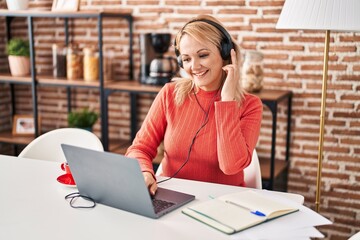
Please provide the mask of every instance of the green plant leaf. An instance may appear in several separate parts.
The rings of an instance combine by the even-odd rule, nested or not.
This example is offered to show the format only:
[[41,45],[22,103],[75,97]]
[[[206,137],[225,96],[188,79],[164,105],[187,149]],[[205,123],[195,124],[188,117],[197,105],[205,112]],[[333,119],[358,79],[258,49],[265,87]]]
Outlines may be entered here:
[[25,56],[29,57],[30,55],[29,41],[18,38],[13,38],[7,43],[6,48],[6,52],[8,55],[15,56]]
[[96,122],[99,116],[96,112],[92,111],[91,111],[87,108],[86,108],[79,111],[74,111],[69,113],[68,116],[68,123],[69,127],[87,128],[91,128]]

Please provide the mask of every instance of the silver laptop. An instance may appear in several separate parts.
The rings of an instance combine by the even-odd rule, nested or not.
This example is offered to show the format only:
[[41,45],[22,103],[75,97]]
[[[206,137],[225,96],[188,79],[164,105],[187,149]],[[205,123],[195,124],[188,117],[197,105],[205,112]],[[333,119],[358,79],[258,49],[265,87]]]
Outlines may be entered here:
[[152,218],[158,218],[163,215],[195,199],[195,196],[158,187],[155,196],[151,196],[145,183],[138,161],[135,159],[108,152],[101,152],[65,144],[61,144],[64,154],[69,165],[80,194],[92,198],[95,202],[134,213]]

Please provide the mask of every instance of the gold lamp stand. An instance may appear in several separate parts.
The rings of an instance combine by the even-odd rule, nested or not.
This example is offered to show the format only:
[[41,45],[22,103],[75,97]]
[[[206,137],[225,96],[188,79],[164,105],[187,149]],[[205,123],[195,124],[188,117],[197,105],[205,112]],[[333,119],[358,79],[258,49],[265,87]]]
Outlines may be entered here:
[[316,192],[315,211],[319,213],[320,203],[321,181],[322,164],[323,154],[324,133],[324,129],[326,110],[325,112],[326,106],[327,83],[328,75],[328,64],[329,52],[330,34],[330,30],[326,30],[324,52],[323,73],[322,86],[321,111],[320,114],[320,126],[319,143],[318,158],[317,181],[316,188]]

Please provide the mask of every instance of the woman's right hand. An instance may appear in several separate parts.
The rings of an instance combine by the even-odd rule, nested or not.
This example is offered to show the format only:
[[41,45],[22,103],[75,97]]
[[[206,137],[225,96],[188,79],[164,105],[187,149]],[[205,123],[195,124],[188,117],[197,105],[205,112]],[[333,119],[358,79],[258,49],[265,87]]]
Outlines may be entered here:
[[143,172],[143,174],[146,185],[148,188],[151,195],[155,195],[157,188],[157,184],[155,179],[153,175],[149,172]]
[[236,87],[240,78],[240,74],[238,69],[237,58],[236,53],[234,49],[231,49],[231,64],[225,65],[223,68],[227,75],[221,92],[221,100],[224,101],[234,101],[235,99],[236,91]]

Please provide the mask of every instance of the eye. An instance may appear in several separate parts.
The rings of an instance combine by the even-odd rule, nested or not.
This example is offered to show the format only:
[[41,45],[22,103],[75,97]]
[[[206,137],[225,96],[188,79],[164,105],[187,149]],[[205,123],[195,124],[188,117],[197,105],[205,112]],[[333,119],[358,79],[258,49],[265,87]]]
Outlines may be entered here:
[[205,58],[209,56],[209,54],[207,53],[202,53],[204,54],[200,54],[199,57],[201,58]]
[[190,58],[183,58],[182,61],[185,62],[189,62],[190,60]]

